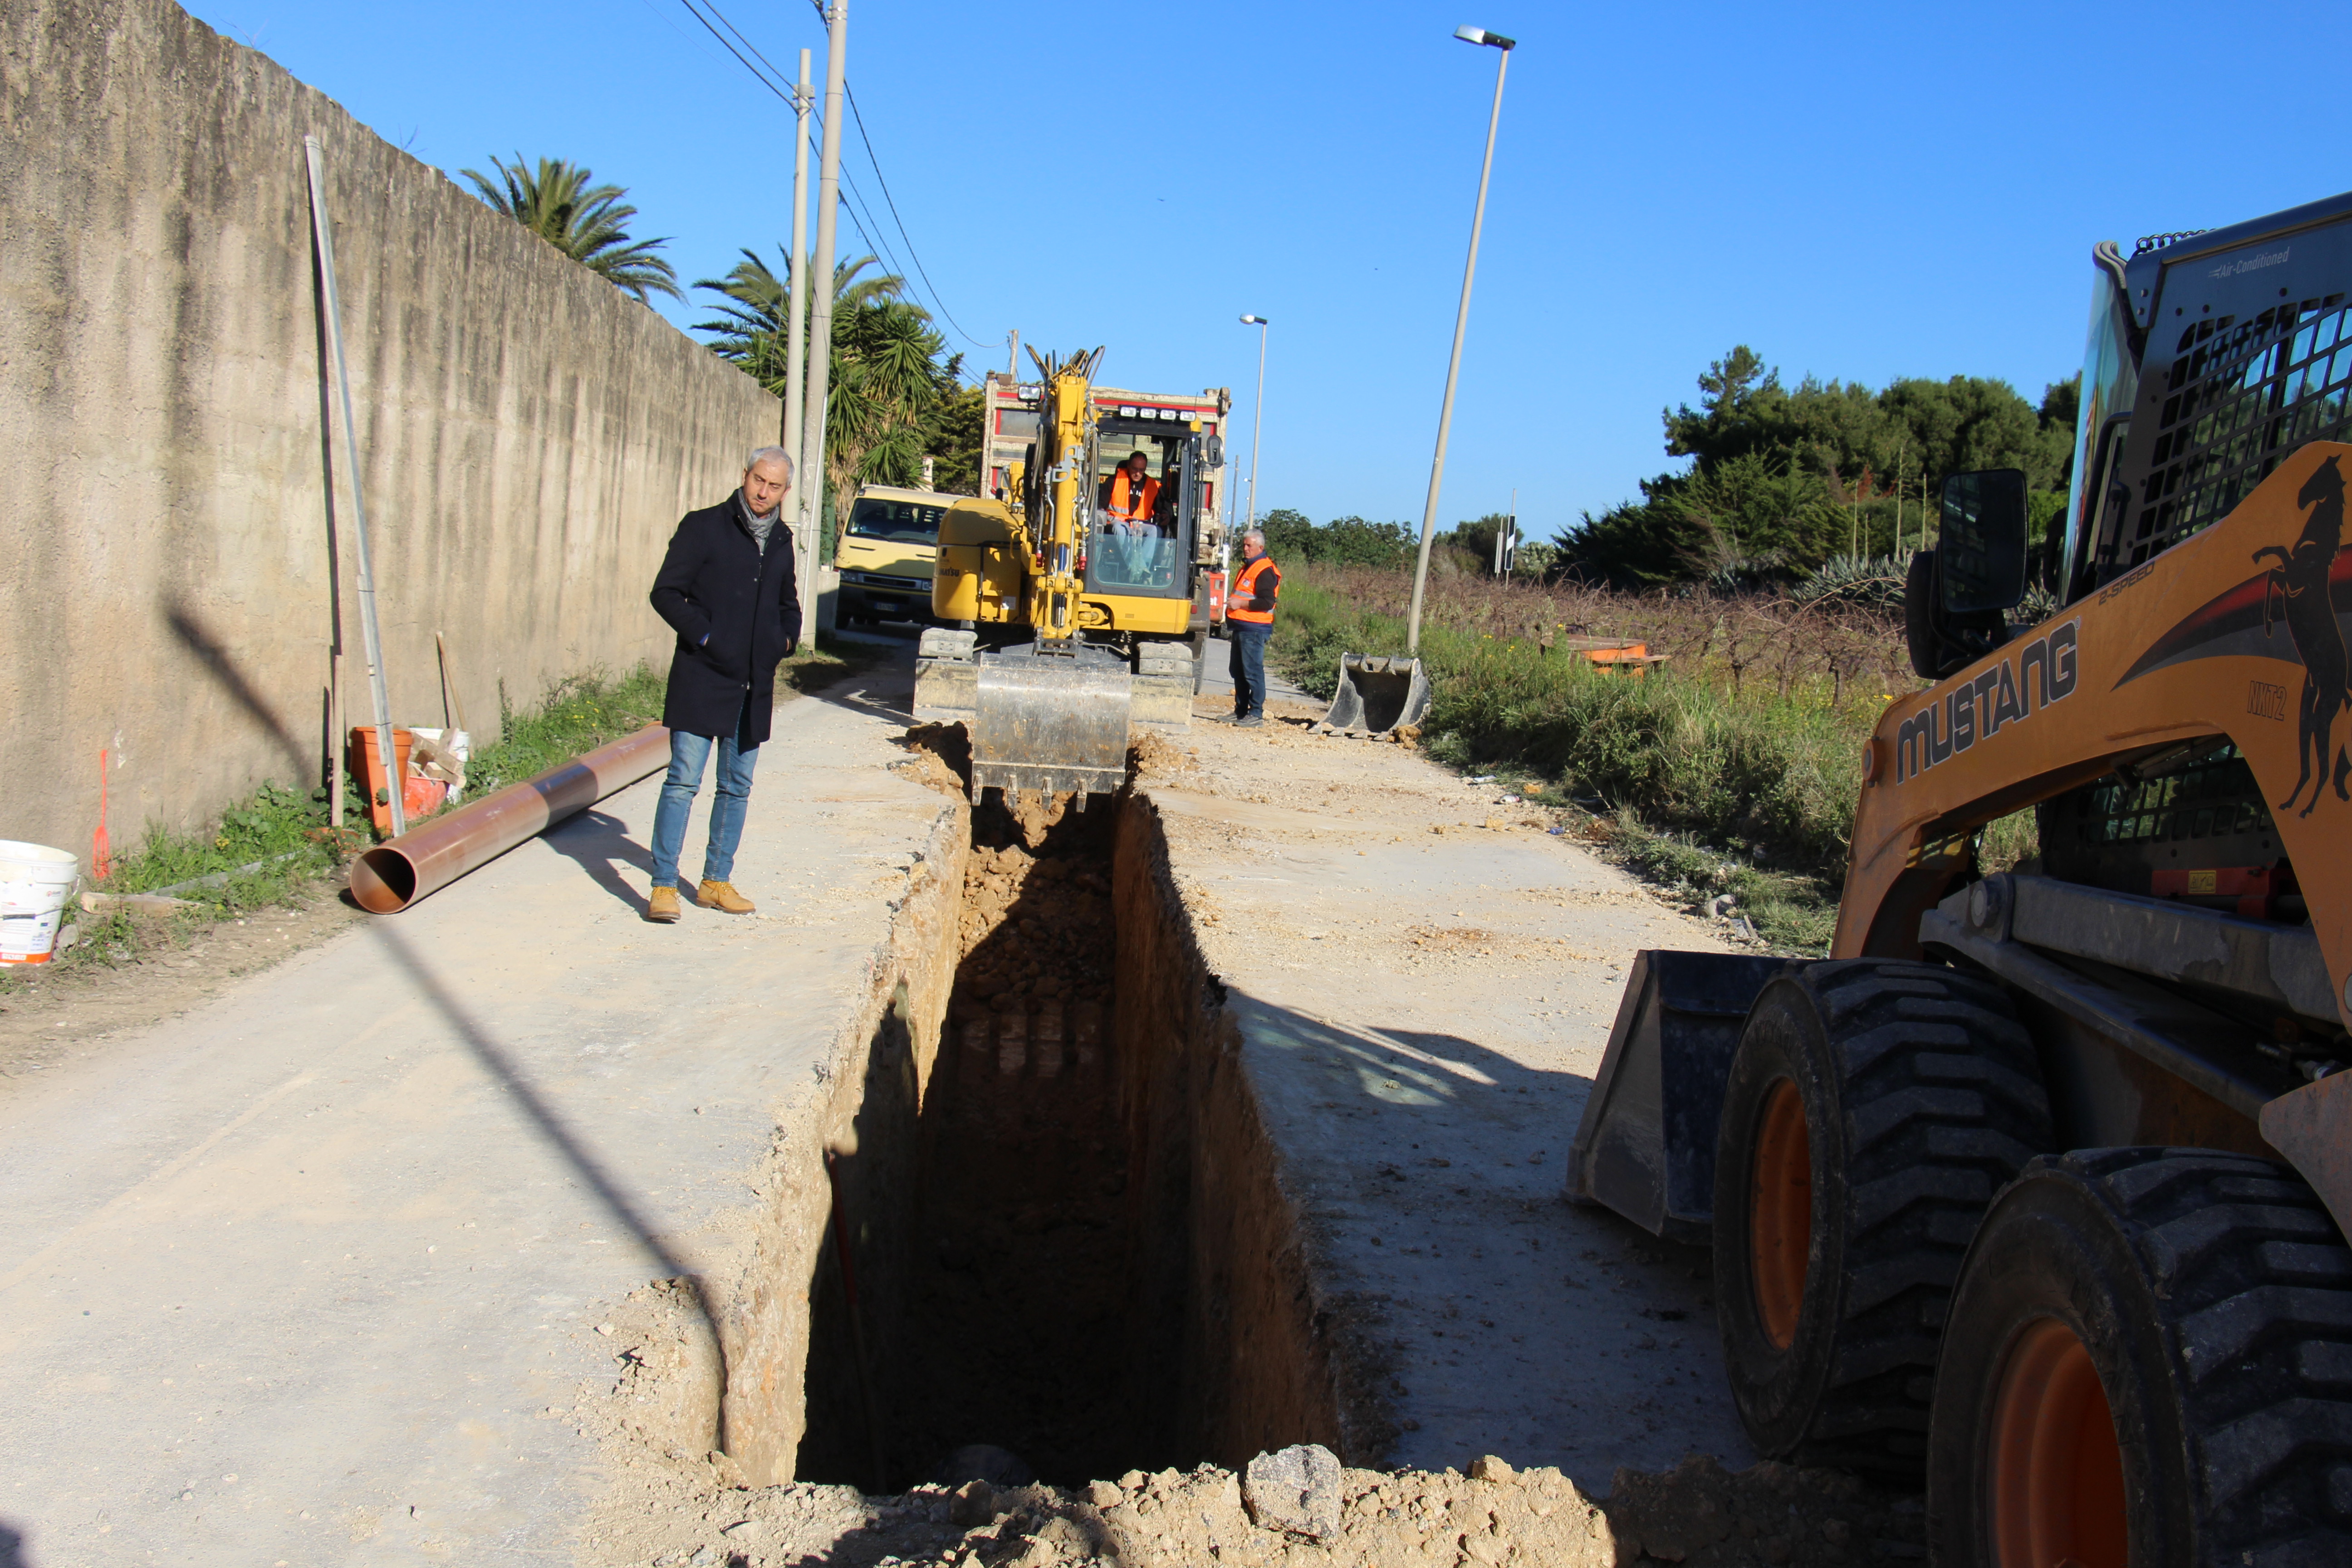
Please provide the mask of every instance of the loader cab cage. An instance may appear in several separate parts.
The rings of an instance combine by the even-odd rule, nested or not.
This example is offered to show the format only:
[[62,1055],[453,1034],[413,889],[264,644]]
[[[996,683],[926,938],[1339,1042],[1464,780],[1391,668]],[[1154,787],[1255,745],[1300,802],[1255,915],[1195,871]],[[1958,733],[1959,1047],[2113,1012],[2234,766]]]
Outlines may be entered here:
[[[2096,305],[2077,451],[2078,522],[2091,545],[2089,567],[2069,584],[2075,595],[2118,578],[2224,516],[2297,447],[2315,439],[2352,439],[2352,194],[2267,218],[2185,238],[2134,258],[2113,283],[2103,278],[2109,321]],[[2112,364],[2116,337],[2138,338],[2142,345],[2136,376]],[[2108,406],[2094,385],[2114,389],[2129,405]]]
[[1099,420],[1093,450],[1094,499],[1106,493],[1117,468],[1138,452],[1146,457],[1146,479],[1158,487],[1150,522],[1139,527],[1112,517],[1099,503],[1092,508],[1086,548],[1085,590],[1090,594],[1138,597],[1189,598],[1193,594],[1190,570],[1203,502],[1204,437],[1182,423],[1109,416]]

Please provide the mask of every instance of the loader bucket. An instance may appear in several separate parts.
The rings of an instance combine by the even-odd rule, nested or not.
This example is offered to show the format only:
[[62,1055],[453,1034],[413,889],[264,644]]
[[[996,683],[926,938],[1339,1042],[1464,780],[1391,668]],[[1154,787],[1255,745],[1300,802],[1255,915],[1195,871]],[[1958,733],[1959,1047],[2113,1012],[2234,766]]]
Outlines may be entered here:
[[1419,659],[1343,652],[1340,660],[1338,688],[1329,709],[1317,729],[1323,732],[1338,731],[1350,734],[1384,735],[1402,725],[1419,724],[1430,704],[1432,689]]
[[1654,1234],[1677,1242],[1703,1244],[1710,1240],[1719,1117],[1727,1078],[1747,1014],[1765,984],[1791,967],[1789,959],[1648,949],[1637,954],[1608,1045],[1570,1152],[1567,1185],[1570,1200],[1607,1206]]
[[1086,793],[1113,794],[1122,786],[1126,773],[1132,679],[1125,659],[1082,649],[1038,654],[1031,647],[977,656],[975,710],[971,724],[973,800],[987,787],[1036,790],[1044,795],[1073,792],[1082,810]]

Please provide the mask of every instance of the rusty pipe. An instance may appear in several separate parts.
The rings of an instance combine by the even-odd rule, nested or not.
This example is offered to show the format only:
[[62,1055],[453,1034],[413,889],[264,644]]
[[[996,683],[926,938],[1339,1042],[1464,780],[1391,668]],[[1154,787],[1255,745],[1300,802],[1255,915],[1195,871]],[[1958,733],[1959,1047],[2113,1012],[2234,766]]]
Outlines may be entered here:
[[669,731],[656,723],[532,778],[505,787],[364,852],[352,868],[349,889],[362,908],[381,915],[396,912],[613,793],[667,764]]

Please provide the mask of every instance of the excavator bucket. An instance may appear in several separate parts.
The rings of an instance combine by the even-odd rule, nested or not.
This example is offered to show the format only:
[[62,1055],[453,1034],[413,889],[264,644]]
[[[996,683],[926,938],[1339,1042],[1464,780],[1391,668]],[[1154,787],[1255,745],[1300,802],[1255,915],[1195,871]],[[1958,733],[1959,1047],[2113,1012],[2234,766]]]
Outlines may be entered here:
[[1343,652],[1340,660],[1338,688],[1328,713],[1316,728],[1321,733],[1336,732],[1376,737],[1385,735],[1401,726],[1418,724],[1430,706],[1432,689],[1419,659]]
[[972,633],[937,630],[926,633],[919,646],[914,713],[919,722],[964,723],[971,739],[971,795],[976,804],[985,788],[1075,795],[1080,810],[1087,793],[1115,794],[1125,779],[1133,679],[1124,658],[1073,644],[1027,644],[1003,650],[978,650]]
[[1669,1240],[1703,1245],[1710,1239],[1719,1116],[1728,1075],[1748,1012],[1765,985],[1790,967],[1788,959],[1647,949],[1637,954],[1608,1045],[1570,1153],[1566,1189],[1572,1201],[1601,1205]]

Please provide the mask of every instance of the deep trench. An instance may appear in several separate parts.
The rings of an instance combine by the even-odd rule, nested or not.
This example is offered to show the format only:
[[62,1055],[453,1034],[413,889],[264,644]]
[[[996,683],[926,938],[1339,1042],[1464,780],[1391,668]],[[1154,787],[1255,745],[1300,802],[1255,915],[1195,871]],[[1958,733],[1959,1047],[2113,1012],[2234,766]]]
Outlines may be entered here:
[[1037,1479],[1059,1484],[1199,1462],[1200,1439],[1174,1397],[1185,1351],[1184,1226],[1166,1199],[1139,1204],[1129,1182],[1152,1179],[1154,1129],[1129,1130],[1115,1043],[1120,944],[1112,880],[1118,805],[1097,798],[1086,813],[1024,804],[1025,826],[992,795],[975,811],[956,939],[961,951],[929,1080],[919,1089],[905,1065],[916,1020],[895,1015],[877,1039],[861,1121],[893,1146],[864,1142],[848,1249],[860,1290],[853,1322],[834,1244],[815,1279],[799,1479],[900,1488],[923,1479],[959,1479],[949,1460],[976,1444],[1009,1452]]

